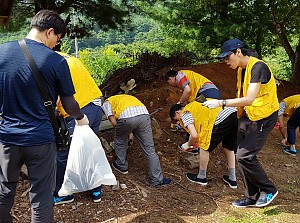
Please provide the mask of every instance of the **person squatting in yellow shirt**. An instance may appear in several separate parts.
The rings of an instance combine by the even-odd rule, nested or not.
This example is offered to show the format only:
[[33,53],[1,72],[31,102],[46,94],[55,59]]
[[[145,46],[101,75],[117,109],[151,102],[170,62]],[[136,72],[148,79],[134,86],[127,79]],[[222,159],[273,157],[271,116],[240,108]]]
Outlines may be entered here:
[[219,90],[210,80],[203,76],[193,71],[189,70],[179,70],[181,71],[169,70],[165,75],[165,81],[167,81],[169,85],[174,86],[178,86],[183,89],[183,92],[180,99],[179,99],[178,103],[183,104],[194,101],[196,97],[200,97],[200,95],[202,95],[206,98],[222,99],[221,94]]
[[223,110],[220,108],[210,110],[201,103],[195,101],[188,104],[184,107],[180,104],[176,104],[171,107],[169,114],[171,119],[175,121],[179,121],[181,126],[189,133],[189,141],[179,146],[183,151],[191,147],[200,147],[199,164],[199,170],[198,174],[188,173],[186,175],[187,179],[192,182],[205,186],[208,182],[206,175],[210,154],[221,142],[227,159],[229,175],[223,175],[223,181],[228,184],[232,188],[237,188],[235,165],[235,158],[234,151],[236,147],[237,119],[237,110],[234,108],[226,108]]
[[[278,120],[280,124],[280,132],[283,138],[281,142],[282,142],[282,144],[286,146],[282,151],[290,155],[296,156],[296,152],[297,152],[295,144],[296,144],[296,130],[300,125],[300,94],[296,94],[298,95],[293,95],[284,99],[279,103]],[[287,130],[285,130],[285,126],[283,117],[289,117],[287,124]]]

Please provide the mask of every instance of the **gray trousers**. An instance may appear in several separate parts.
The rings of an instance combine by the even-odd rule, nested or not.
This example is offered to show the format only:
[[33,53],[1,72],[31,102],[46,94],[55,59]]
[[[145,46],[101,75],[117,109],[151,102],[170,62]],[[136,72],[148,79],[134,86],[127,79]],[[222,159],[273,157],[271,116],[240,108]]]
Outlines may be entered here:
[[0,222],[11,223],[12,221],[12,217],[10,213],[14,202],[14,198],[16,193],[16,189],[19,178],[21,168],[24,163],[27,166],[30,184],[30,188],[29,197],[31,205],[31,223],[54,223],[53,198],[53,194],[55,183],[56,159],[56,147],[55,142],[51,144],[49,144],[38,146],[27,147],[15,146],[7,146],[0,144]]
[[257,200],[259,196],[261,191],[268,193],[276,193],[277,189],[273,183],[269,179],[266,173],[257,158],[257,155],[261,150],[265,144],[268,136],[273,129],[275,125],[277,120],[278,113],[277,111],[268,117],[254,122],[250,120],[245,116],[241,117],[239,120],[238,137],[237,141],[238,145],[236,156],[238,162],[238,166],[242,177],[245,188],[245,196],[250,199]]
[[152,133],[151,122],[149,115],[141,115],[134,117],[130,118],[126,118],[117,120],[116,133],[114,142],[116,157],[117,158],[115,162],[118,167],[123,170],[128,170],[128,163],[126,159],[126,156],[128,144],[128,135],[132,132],[139,144],[145,156],[147,161],[149,174],[150,178],[150,183],[153,185],[157,185],[163,181],[163,177],[161,169],[160,164],[159,158],[155,150]]

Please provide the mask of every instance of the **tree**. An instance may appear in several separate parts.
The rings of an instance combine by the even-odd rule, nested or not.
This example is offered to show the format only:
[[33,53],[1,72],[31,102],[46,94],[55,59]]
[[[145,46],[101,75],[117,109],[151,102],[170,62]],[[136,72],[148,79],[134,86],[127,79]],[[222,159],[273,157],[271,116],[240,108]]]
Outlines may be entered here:
[[[220,48],[220,44],[229,38],[236,37],[241,39],[248,43],[249,47],[257,50],[259,54],[266,54],[269,50],[279,46],[284,47],[292,65],[292,79],[300,84],[300,40],[299,36],[300,30],[300,0],[199,0],[154,0],[150,1],[140,0],[135,3],[153,18],[162,22],[170,35],[182,39],[193,38],[199,41],[199,49],[203,55],[211,55],[213,49]],[[293,48],[291,43],[292,37],[297,39],[297,46]]]
[[24,17],[29,18],[42,9],[48,9],[57,11],[59,14],[63,14],[69,24],[69,33],[76,32],[81,37],[88,35],[88,31],[96,25],[103,30],[106,30],[110,28],[116,28],[125,27],[130,23],[128,18],[131,13],[132,7],[127,3],[131,0],[46,0],[15,0],[13,8],[11,23],[7,25],[6,30],[15,30],[22,25],[20,18],[24,21]]

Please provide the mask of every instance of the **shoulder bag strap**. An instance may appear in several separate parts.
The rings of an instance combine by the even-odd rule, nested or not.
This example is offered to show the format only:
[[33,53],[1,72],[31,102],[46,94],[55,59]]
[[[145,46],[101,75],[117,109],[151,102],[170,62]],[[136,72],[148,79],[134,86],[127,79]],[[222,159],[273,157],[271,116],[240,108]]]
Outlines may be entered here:
[[40,74],[39,70],[29,50],[24,39],[18,41],[21,48],[28,62],[36,81],[40,89],[44,103],[44,107],[45,106],[50,118],[55,135],[59,135],[59,128],[55,115],[54,111],[52,107],[52,102],[48,94],[46,86],[44,77]]

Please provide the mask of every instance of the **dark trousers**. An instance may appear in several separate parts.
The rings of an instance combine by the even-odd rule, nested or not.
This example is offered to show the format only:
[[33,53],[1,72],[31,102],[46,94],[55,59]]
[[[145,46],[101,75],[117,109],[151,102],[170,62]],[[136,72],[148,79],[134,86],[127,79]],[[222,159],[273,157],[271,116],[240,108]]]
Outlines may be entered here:
[[256,156],[260,151],[263,147],[266,141],[269,134],[273,129],[276,123],[278,114],[277,111],[268,117],[257,121],[252,121],[247,117],[245,115],[239,119],[238,133],[237,137],[237,141],[238,147],[236,156],[240,172],[243,179],[244,184],[245,188],[245,196],[256,201],[261,191],[268,193],[275,193],[277,190],[275,186],[269,179],[266,173],[262,167]]
[[0,222],[11,223],[12,219],[10,212],[14,202],[14,198],[16,193],[16,189],[19,178],[20,171],[23,164],[27,166],[30,185],[29,197],[31,205],[31,223],[54,223],[53,200],[53,193],[55,182],[56,158],[56,147],[55,143],[37,146],[28,147],[16,146],[7,146],[0,144]]
[[196,96],[197,97],[198,97],[202,94],[205,98],[212,98],[221,100],[222,98],[221,94],[219,90],[220,89],[213,88],[209,88],[211,89],[207,89],[201,92],[198,92]]
[[222,141],[222,146],[230,151],[234,151],[236,153],[237,146],[236,142],[237,138],[237,131],[238,123],[237,112],[233,112],[235,113],[230,114],[227,118],[217,125],[214,125],[212,132],[211,137],[210,145],[208,151],[213,151]]
[[296,130],[300,125],[300,107],[298,107],[294,112],[290,118],[289,119],[287,123],[287,133],[288,137],[287,140],[289,144],[295,145],[296,143]]
[[[94,105],[92,102],[81,109],[82,112],[88,117],[89,121],[89,125],[96,135],[98,135],[99,127],[101,122],[102,116],[102,109],[100,106]],[[64,179],[64,175],[67,163],[68,156],[69,152],[69,150],[63,150],[57,152],[57,166],[56,181],[56,185],[54,193],[55,196],[58,196],[58,192],[60,189],[62,185]],[[67,117],[67,123],[70,134],[72,137],[74,130],[75,124],[75,119],[71,117]],[[101,190],[101,185],[100,187],[95,188],[90,192],[97,192]]]

